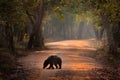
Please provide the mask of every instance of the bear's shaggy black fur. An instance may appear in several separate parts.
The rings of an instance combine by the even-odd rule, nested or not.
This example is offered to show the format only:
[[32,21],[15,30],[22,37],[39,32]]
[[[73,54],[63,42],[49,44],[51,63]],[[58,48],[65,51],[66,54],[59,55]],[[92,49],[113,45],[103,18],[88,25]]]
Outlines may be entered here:
[[61,58],[55,55],[52,55],[50,56],[45,60],[43,65],[43,69],[47,67],[49,65],[48,69],[51,69],[52,68],[53,70],[55,65],[56,69],[61,69],[62,63],[62,62]]

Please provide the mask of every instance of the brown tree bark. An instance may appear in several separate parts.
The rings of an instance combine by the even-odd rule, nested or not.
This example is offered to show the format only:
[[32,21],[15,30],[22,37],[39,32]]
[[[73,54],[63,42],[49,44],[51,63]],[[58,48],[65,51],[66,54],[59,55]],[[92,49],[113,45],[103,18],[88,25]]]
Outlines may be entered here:
[[39,47],[41,50],[44,46],[44,41],[43,34],[42,25],[42,21],[44,17],[45,12],[44,9],[44,5],[43,0],[40,5],[41,6],[38,6],[36,10],[35,15],[36,16],[35,21],[31,18],[31,16],[27,10],[26,13],[28,16],[30,20],[33,27],[32,33],[30,35],[29,41],[27,47],[29,49],[33,48],[32,47],[36,48],[34,47]]
[[17,39],[18,42],[23,41],[24,37],[24,31],[19,31]]
[[116,22],[115,24],[114,22],[114,28],[112,29],[113,31],[114,38],[118,48],[119,46],[120,48],[120,25],[119,27],[120,23],[120,22]]
[[11,54],[14,54],[15,52],[15,48],[13,38],[13,33],[12,28],[9,22],[6,22],[5,31],[6,36],[5,36],[7,43],[8,48]]
[[105,28],[105,30],[107,34],[108,47],[109,47],[108,53],[112,54],[113,55],[117,55],[117,45],[114,38],[113,31],[112,32],[113,27],[112,26],[111,27],[108,19],[109,18],[105,15],[102,16],[103,21],[103,25]]
[[97,30],[94,28],[95,35],[97,40],[101,40],[103,36],[104,32],[104,28],[103,28],[99,30]]
[[120,22],[118,22],[118,28],[119,26],[118,31],[118,36],[119,34],[118,41],[118,46],[120,49]]

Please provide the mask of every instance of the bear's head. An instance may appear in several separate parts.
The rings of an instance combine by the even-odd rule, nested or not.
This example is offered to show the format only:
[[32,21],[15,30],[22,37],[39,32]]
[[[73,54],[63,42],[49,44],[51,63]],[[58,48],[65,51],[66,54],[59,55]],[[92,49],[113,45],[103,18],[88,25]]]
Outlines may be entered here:
[[45,60],[43,66],[43,70],[46,66],[47,68],[47,66],[49,63],[49,61],[47,60]]

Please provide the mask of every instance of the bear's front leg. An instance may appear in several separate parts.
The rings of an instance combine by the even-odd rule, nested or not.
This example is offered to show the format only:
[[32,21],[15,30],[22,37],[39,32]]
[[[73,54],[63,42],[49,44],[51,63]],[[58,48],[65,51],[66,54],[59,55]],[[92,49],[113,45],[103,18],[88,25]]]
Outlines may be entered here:
[[58,65],[56,64],[54,64],[56,68],[57,69],[58,69]]
[[59,69],[61,69],[61,64],[59,64]]

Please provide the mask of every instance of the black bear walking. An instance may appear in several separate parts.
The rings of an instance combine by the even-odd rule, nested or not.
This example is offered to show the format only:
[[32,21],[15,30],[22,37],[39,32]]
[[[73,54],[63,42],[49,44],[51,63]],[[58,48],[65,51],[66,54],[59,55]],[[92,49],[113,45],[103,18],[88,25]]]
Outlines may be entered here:
[[50,56],[45,60],[43,65],[43,69],[47,67],[49,65],[48,69],[51,69],[52,68],[53,70],[55,65],[56,69],[61,69],[62,67],[62,62],[61,58],[55,55],[52,55]]

